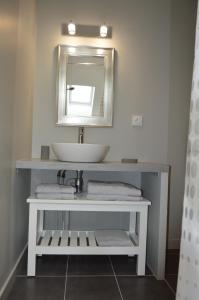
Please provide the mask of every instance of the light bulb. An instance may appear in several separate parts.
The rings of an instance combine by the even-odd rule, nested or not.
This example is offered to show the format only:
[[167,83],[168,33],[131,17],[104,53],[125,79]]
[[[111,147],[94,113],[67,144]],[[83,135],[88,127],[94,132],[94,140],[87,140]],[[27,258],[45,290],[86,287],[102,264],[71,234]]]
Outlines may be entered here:
[[109,28],[105,25],[101,25],[100,28],[100,36],[103,37],[107,37],[108,29]]
[[74,22],[73,24],[72,20],[69,24],[68,22],[68,31],[69,35],[75,35],[76,33],[76,26]]

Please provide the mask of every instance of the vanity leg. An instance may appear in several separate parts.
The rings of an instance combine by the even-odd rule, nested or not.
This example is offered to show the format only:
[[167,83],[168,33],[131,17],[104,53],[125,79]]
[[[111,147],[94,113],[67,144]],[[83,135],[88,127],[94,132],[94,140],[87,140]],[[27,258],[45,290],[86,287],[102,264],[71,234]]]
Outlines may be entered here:
[[28,243],[28,261],[27,276],[35,276],[36,264],[36,249],[37,225],[37,209],[31,204],[30,203],[29,210],[29,224]]
[[43,210],[39,210],[38,212],[38,216],[37,229],[38,234],[41,234],[43,230],[44,216],[44,211]]
[[136,225],[136,212],[130,212],[130,218],[129,227],[129,231],[131,234],[135,233]]
[[147,220],[148,210],[147,206],[145,209],[144,206],[140,212],[138,219],[138,230],[139,248],[139,253],[137,257],[137,275],[140,276],[144,276],[145,274],[146,255],[146,246],[147,228]]
[[[130,212],[129,227],[129,232],[132,236],[133,235],[136,233],[136,212],[132,211],[134,212]],[[135,255],[128,255],[128,257],[132,257]]]
[[[41,234],[43,231],[44,216],[44,212],[43,210],[39,210],[38,212],[38,216],[37,229],[37,241],[38,243],[40,236],[41,238]],[[43,254],[39,254],[37,255],[41,257],[42,255]]]

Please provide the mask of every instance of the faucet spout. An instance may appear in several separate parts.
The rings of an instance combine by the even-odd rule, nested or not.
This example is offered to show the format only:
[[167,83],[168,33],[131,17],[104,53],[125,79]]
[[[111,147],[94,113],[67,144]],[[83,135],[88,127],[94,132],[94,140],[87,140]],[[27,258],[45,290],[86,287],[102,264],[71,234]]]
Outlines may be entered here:
[[79,127],[78,136],[78,143],[83,144],[84,142],[84,127]]
[[81,193],[83,188],[83,171],[75,171],[77,172],[77,176],[75,180],[76,193]]

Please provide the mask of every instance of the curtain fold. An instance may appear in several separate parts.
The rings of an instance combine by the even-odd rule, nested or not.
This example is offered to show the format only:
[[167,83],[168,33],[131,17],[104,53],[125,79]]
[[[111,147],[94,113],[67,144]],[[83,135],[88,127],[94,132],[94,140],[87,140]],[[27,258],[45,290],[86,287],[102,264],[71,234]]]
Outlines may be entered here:
[[190,119],[187,152],[186,173],[185,184],[184,201],[183,212],[182,231],[181,242],[180,259],[178,281],[176,300],[199,300],[199,6],[198,8],[197,21],[196,34],[195,55],[192,86],[192,91],[190,109]]

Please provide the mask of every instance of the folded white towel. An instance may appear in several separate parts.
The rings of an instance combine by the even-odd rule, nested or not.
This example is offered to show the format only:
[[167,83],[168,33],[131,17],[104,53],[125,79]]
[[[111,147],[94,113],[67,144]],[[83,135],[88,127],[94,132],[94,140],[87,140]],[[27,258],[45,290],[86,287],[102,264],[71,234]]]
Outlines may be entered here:
[[75,192],[75,188],[71,186],[68,186],[56,184],[41,184],[36,187],[36,193],[46,193],[51,194],[49,193],[64,194],[74,194]]
[[88,194],[102,194],[106,195],[108,194],[113,195],[117,195],[136,196],[141,196],[141,190],[137,188],[130,184],[119,182],[107,182],[93,181],[89,181],[88,184]]
[[115,200],[122,201],[138,201],[142,199],[140,196],[134,196],[118,195],[105,195],[101,194],[103,195],[97,194],[87,194],[86,197],[89,200],[102,200],[102,201],[106,200],[108,201],[113,200],[117,201]]
[[58,193],[36,193],[36,197],[39,199],[55,199],[66,200],[70,200],[74,199],[74,194],[70,194]]
[[97,230],[99,231],[95,231],[95,237],[97,242],[99,246],[105,247],[112,246],[132,246],[132,243],[129,237],[125,231],[119,230]]

